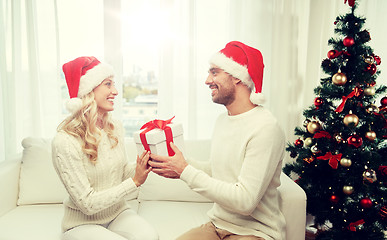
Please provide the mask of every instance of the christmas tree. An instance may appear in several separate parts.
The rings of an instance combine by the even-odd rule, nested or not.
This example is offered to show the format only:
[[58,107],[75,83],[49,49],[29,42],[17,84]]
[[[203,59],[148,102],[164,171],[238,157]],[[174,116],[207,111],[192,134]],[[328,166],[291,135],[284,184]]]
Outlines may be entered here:
[[387,98],[385,94],[387,87],[376,83],[376,79],[380,73],[377,66],[381,64],[381,58],[375,54],[369,44],[371,39],[369,31],[364,28],[366,18],[354,15],[359,3],[351,0],[348,14],[338,16],[334,24],[335,36],[328,40],[328,44],[331,48],[321,65],[324,76],[320,80],[320,85],[313,90],[316,96],[312,105],[302,113],[305,118],[303,126],[294,128],[297,138],[294,143],[288,143],[287,150],[295,161],[284,166],[284,172],[291,177],[296,177],[296,182],[303,188],[307,195],[307,212],[314,217],[315,226],[319,229],[316,239],[358,240],[371,239],[385,239],[384,234],[387,224]]

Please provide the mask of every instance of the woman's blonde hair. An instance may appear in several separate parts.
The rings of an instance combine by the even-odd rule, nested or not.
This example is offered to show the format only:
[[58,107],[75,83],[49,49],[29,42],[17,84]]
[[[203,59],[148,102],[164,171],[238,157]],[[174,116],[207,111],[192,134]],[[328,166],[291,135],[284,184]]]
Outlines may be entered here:
[[[98,110],[97,105],[94,99],[94,93],[93,91],[83,97],[82,98],[82,108],[73,114],[68,117],[58,126],[57,130],[60,131],[61,130],[81,140],[82,144],[82,150],[89,158],[92,163],[96,163],[98,156],[98,147],[101,137],[101,132],[97,126]],[[108,138],[113,141],[112,148],[118,145],[118,138],[114,132],[115,127],[111,119],[110,114],[105,113],[102,118],[104,130],[107,134]]]

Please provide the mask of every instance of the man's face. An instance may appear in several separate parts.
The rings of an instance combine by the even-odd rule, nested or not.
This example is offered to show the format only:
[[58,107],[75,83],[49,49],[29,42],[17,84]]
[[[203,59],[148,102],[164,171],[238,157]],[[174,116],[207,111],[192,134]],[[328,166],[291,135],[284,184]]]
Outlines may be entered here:
[[212,91],[211,94],[213,102],[227,106],[232,103],[235,99],[235,86],[233,82],[233,77],[218,67],[212,64],[209,70],[209,74],[205,82],[205,84],[209,86],[209,87]]

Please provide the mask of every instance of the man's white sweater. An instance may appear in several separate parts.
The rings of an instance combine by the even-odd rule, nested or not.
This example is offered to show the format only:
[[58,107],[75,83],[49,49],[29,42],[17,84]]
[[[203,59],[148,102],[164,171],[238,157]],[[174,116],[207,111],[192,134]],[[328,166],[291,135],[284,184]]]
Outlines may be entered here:
[[215,226],[239,235],[253,235],[265,238],[267,240],[285,240],[285,219],[279,208],[279,195],[277,188],[280,184],[280,177],[285,147],[285,139],[283,131],[271,113],[262,107],[258,106],[247,112],[233,116],[225,114],[220,115],[216,122],[211,146],[210,165],[209,169],[199,162],[189,161],[190,165],[187,166],[181,175],[181,179],[185,181],[193,190],[214,201],[214,205],[208,214]]
[[[120,213],[129,207],[124,198],[126,196],[136,198],[138,194],[138,189],[131,177],[133,177],[135,172],[135,165],[129,165],[125,157],[124,142],[122,134],[120,134],[118,145],[114,148],[111,147],[111,143],[106,133],[102,130],[101,142],[98,147],[98,158],[96,164],[91,163],[86,155],[82,151],[80,140],[62,131],[57,133],[52,143],[52,158],[54,166],[70,197],[64,201],[65,210],[62,222],[62,230],[65,231],[77,226],[85,224],[105,224],[111,221]],[[122,132],[122,128],[119,128],[117,132]]]

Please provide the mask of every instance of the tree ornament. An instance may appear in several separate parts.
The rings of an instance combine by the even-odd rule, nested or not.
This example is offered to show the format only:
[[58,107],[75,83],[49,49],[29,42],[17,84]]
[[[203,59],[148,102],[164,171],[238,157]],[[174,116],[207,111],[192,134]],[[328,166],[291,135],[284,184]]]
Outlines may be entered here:
[[347,158],[342,158],[340,161],[340,165],[344,167],[349,167],[353,164],[352,163],[351,159]]
[[387,106],[387,97],[383,97],[380,101],[381,105],[383,106]]
[[364,94],[368,96],[372,96],[375,95],[376,90],[375,89],[373,86],[371,86],[364,89]]
[[374,64],[369,64],[368,66],[367,64],[365,71],[371,74],[372,75],[376,73],[377,69],[376,65]]
[[375,65],[380,65],[381,63],[381,58],[378,56],[373,54],[374,62],[377,64]]
[[339,72],[333,75],[332,78],[332,83],[339,86],[345,85],[347,81],[347,78],[345,74],[339,71]]
[[369,64],[373,64],[374,62],[374,57],[372,56],[366,56],[368,57],[364,57],[364,61]]
[[327,56],[329,59],[333,59],[337,57],[339,54],[337,53],[340,53],[336,50],[330,50],[329,52],[328,50]]
[[294,145],[299,148],[302,148],[303,146],[303,141],[301,139],[297,139],[296,141],[295,139]]
[[305,119],[303,123],[303,125],[306,129],[308,125],[311,121],[312,120],[306,119]]
[[366,131],[365,137],[370,141],[374,141],[376,138],[376,133],[373,131],[368,131],[367,133]]
[[363,43],[367,42],[371,40],[370,33],[366,30],[364,30],[362,31],[357,34],[361,42]]
[[383,220],[387,218],[387,206],[384,206],[380,208],[379,213],[379,214]]
[[354,45],[355,42],[353,38],[348,36],[344,38],[343,41],[343,45],[347,47],[349,47],[353,45]]
[[347,139],[347,141],[348,145],[353,146],[357,148],[361,146],[363,142],[362,138],[359,135],[355,134],[351,136]]
[[354,190],[353,186],[348,185],[344,185],[346,186],[343,186],[343,193],[347,195],[351,195],[354,191]]
[[335,139],[337,143],[342,143],[343,139],[342,135],[340,134],[342,133],[335,133],[334,135],[334,139]]
[[372,113],[379,113],[379,109],[376,105],[372,104],[371,104],[366,107],[366,111],[371,114]]
[[319,97],[316,97],[314,101],[314,105],[315,105],[317,109],[321,106],[324,102],[323,98]]
[[317,144],[313,145],[311,148],[311,152],[315,155],[321,153],[321,151],[318,147]]
[[377,181],[377,176],[375,171],[371,169],[366,169],[363,173],[363,182],[366,183],[375,183],[373,182]]
[[365,223],[364,219],[361,219],[355,222],[351,222],[348,226],[348,229],[353,232],[360,231],[364,229],[364,223]]
[[316,133],[317,131],[321,129],[321,126],[319,122],[315,121],[312,121],[308,123],[307,128],[308,132],[312,134]]
[[309,147],[312,146],[313,142],[313,139],[311,137],[307,137],[309,138],[306,138],[304,142],[305,146]]
[[309,164],[315,160],[316,159],[312,156],[308,158],[304,158],[303,160]]
[[372,200],[368,198],[364,198],[360,200],[360,205],[364,208],[371,208],[373,204]]
[[348,127],[356,127],[358,125],[359,121],[359,120],[358,116],[354,114],[353,115],[351,111],[350,110],[349,114],[346,115],[343,120],[344,124]]
[[331,200],[329,201],[333,204],[337,204],[339,202],[340,198],[336,195],[331,195],[329,200]]

